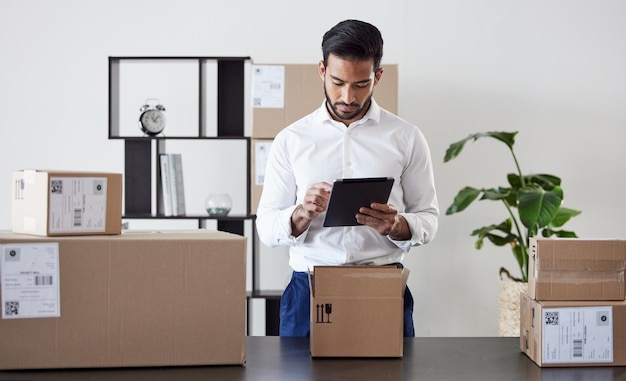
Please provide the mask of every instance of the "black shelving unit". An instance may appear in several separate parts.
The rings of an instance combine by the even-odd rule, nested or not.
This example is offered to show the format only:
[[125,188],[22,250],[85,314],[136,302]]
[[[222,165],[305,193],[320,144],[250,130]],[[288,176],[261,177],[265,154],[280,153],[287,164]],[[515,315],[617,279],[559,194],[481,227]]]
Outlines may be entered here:
[[[248,293],[249,300],[255,298],[266,299],[266,335],[278,335],[278,318],[280,291],[264,292],[260,290],[259,283],[258,255],[259,247],[256,236],[255,217],[251,211],[251,165],[250,161],[251,143],[250,137],[245,135],[244,123],[245,107],[245,64],[251,61],[251,57],[183,56],[177,57],[171,56],[157,57],[135,56],[111,56],[109,60],[109,115],[108,138],[114,140],[123,140],[125,147],[124,184],[124,201],[125,207],[123,219],[156,219],[171,220],[192,219],[198,221],[198,228],[202,227],[205,220],[216,219],[218,230],[245,236],[244,223],[248,220],[252,222],[252,291]],[[158,185],[160,180],[159,155],[165,151],[166,142],[174,140],[244,140],[246,144],[246,208],[245,215],[231,215],[224,217],[213,217],[206,215],[165,216],[157,202],[156,215],[152,213],[152,186],[154,177]],[[197,133],[193,136],[125,136],[121,134],[120,103],[121,84],[120,79],[120,65],[134,61],[159,62],[169,62],[182,61],[197,64],[198,76],[198,120]],[[207,116],[205,105],[207,93],[206,84],[206,63],[217,63],[217,133],[213,136],[209,136],[206,130]],[[159,186],[156,193],[157,200],[161,196]],[[156,171],[152,172],[154,162]]]

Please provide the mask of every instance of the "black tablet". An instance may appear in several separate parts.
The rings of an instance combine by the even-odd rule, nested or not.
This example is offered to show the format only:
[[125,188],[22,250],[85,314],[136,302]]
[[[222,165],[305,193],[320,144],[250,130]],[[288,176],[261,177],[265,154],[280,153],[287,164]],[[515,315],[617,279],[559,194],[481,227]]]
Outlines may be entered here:
[[360,208],[364,206],[368,207],[372,202],[381,203],[387,203],[393,185],[394,179],[385,177],[378,177],[374,178],[352,178],[336,180],[333,185],[323,227],[346,226],[351,226],[360,225],[356,220],[355,216]]

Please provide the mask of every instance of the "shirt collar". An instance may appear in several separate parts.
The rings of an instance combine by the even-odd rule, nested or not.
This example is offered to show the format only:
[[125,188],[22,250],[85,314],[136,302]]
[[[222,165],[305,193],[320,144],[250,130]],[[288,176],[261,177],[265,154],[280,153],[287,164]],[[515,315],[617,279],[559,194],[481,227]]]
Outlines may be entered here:
[[[359,120],[353,123],[354,126],[368,122],[370,120],[378,124],[380,121],[381,113],[381,109],[372,96],[370,107],[366,114]],[[326,106],[326,100],[324,100],[321,106],[318,110],[317,117],[320,122],[336,122],[331,116]]]

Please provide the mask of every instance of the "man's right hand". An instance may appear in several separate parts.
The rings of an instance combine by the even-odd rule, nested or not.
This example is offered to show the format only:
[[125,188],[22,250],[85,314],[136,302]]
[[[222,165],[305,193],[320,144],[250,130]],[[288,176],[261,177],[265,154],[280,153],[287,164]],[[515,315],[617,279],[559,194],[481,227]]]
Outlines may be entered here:
[[292,231],[292,235],[297,237],[305,231],[309,226],[312,219],[316,218],[320,214],[326,210],[332,187],[332,185],[326,182],[320,182],[312,185],[307,191],[303,201],[294,211],[291,218]]

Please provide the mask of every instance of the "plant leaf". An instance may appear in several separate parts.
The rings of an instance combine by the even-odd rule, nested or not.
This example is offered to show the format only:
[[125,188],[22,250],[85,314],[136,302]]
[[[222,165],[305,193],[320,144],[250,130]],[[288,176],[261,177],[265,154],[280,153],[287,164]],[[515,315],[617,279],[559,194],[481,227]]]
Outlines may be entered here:
[[506,188],[492,188],[483,191],[483,195],[481,199],[482,200],[486,199],[489,200],[501,200],[508,197],[510,192],[509,193],[510,189]]
[[[487,226],[474,230],[471,234],[471,236],[477,236],[477,240],[475,244],[476,249],[481,249],[483,245],[484,237],[490,240],[494,245],[499,246],[503,246],[507,244],[517,240],[517,236],[511,233],[512,223],[509,218],[498,225],[491,225]],[[499,235],[492,232],[497,231],[504,233],[504,235]]]
[[512,222],[510,218],[509,218],[497,225],[493,224],[488,226],[483,227],[479,229],[474,230],[471,235],[477,235],[482,233],[480,232],[487,232],[493,230],[498,230],[508,234],[511,231],[512,227]]
[[449,161],[458,156],[462,150],[466,142],[470,140],[474,140],[475,141],[483,137],[490,137],[498,140],[505,143],[511,150],[514,144],[514,140],[515,136],[518,132],[505,132],[491,131],[488,132],[472,134],[465,138],[461,140],[451,144],[446,151],[444,158],[444,163]]
[[490,242],[497,246],[504,246],[511,243],[516,241],[516,237],[517,236],[510,234],[504,237],[489,233],[490,234],[486,234],[486,238],[488,238]]
[[510,219],[508,219],[497,225],[494,224],[476,229],[471,233],[471,236],[477,236],[484,235],[489,232],[495,230],[501,231],[502,232],[508,234],[510,233],[512,227],[512,223]]
[[553,228],[561,227],[562,226],[573,217],[581,214],[581,211],[562,207],[560,207],[552,220],[549,225]]
[[563,198],[562,190],[558,185],[552,191],[546,191],[537,185],[529,187],[521,188],[518,193],[518,208],[520,219],[524,226],[530,229],[531,227],[540,228],[547,226],[551,222],[559,208]]
[[512,246],[512,251],[519,265],[520,269],[522,273],[522,280],[527,283],[528,279],[528,255],[523,246],[514,243]]
[[455,197],[453,202],[446,211],[446,215],[449,215],[460,212],[467,208],[480,194],[482,190],[470,187],[466,187],[461,190],[458,193]]
[[560,178],[556,176],[548,174],[538,174],[534,175],[529,175],[525,176],[526,185],[531,184],[535,184],[541,187],[546,190],[552,190],[555,186],[560,186],[561,182]]
[[511,150],[513,146],[515,141],[515,135],[519,132],[515,131],[515,132],[490,131],[490,132],[475,134],[476,137],[475,140],[481,137],[491,137],[496,139],[502,142],[507,145]]
[[462,150],[464,146],[464,145],[471,137],[472,136],[469,137],[464,139],[457,142],[451,144],[446,151],[444,158],[444,163],[458,156]]
[[560,231],[549,229],[551,228],[547,228],[543,230],[542,231],[542,235],[543,237],[547,237],[556,236],[562,238],[578,238],[578,237],[575,232],[571,231],[567,231],[561,230]]
[[[546,190],[552,190],[555,186],[559,186],[561,183],[561,179],[556,176],[548,174],[534,174],[532,175],[525,175],[524,179],[526,186],[530,186],[531,184],[535,184]],[[513,173],[507,175],[508,182],[511,186],[518,189],[521,187],[521,183],[520,179],[518,175]]]

